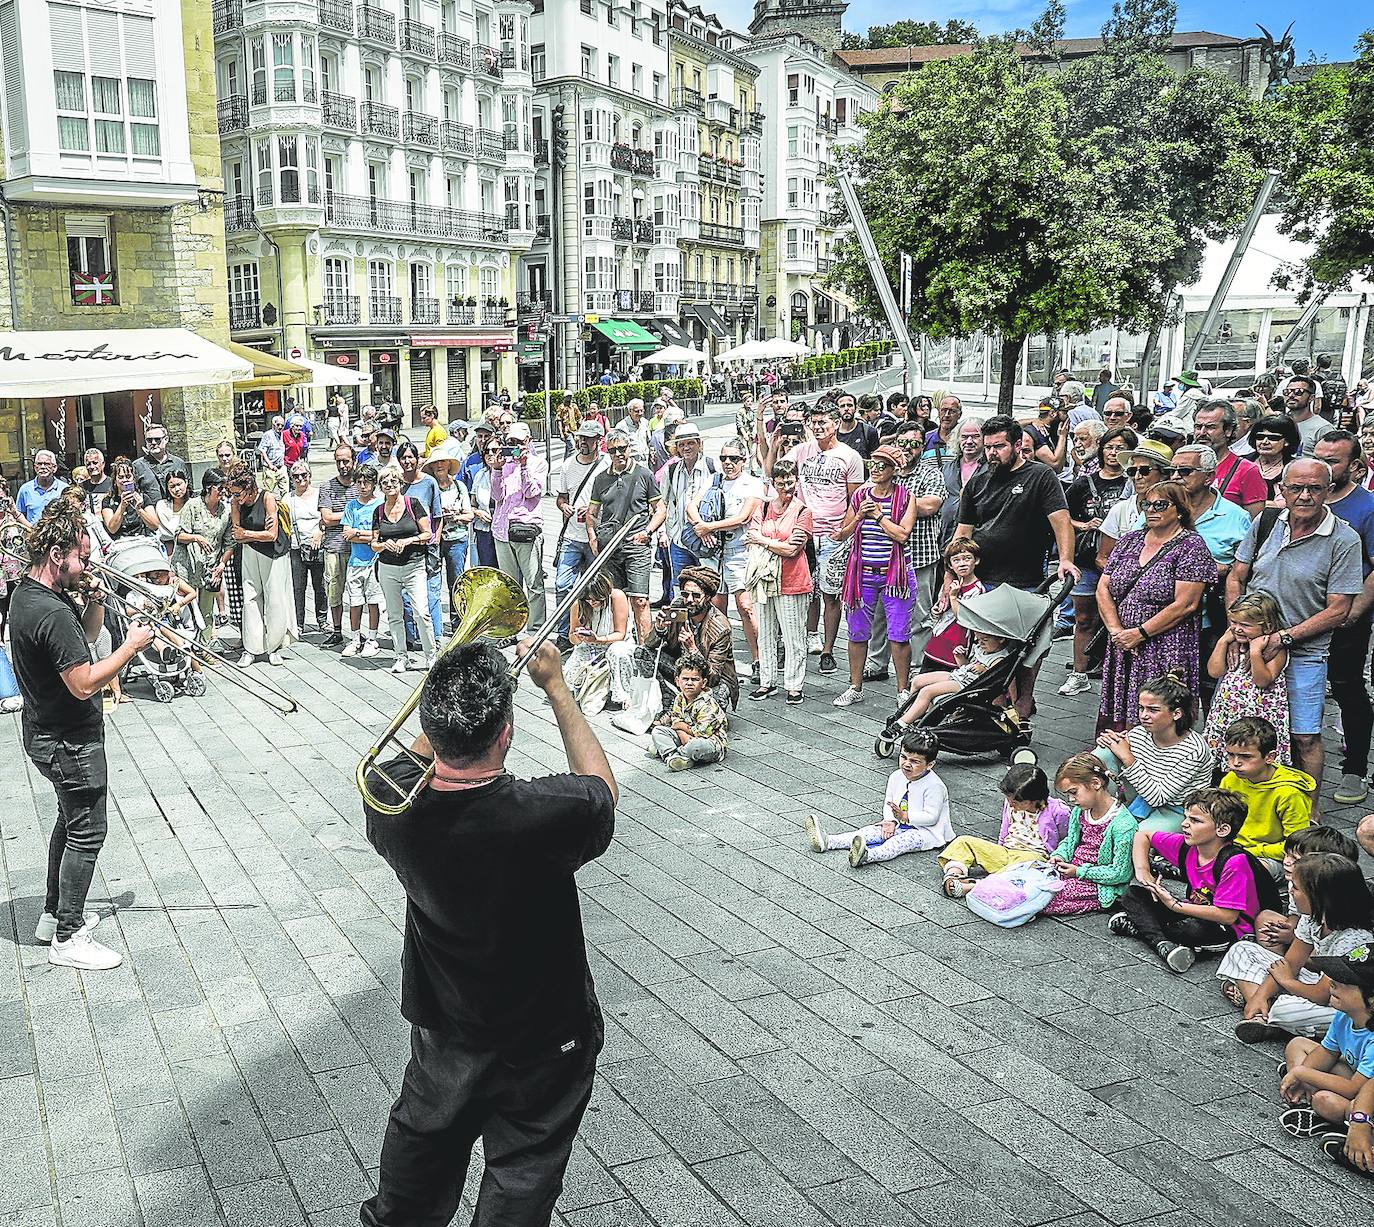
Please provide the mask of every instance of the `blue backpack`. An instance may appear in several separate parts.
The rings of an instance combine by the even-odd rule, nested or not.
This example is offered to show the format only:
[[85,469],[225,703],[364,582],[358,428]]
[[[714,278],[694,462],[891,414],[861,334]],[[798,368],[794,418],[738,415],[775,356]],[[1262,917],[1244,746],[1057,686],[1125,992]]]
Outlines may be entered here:
[[1012,865],[977,882],[965,900],[972,913],[1001,927],[1016,927],[1025,923],[1039,913],[1066,884],[1042,862],[1025,862]]

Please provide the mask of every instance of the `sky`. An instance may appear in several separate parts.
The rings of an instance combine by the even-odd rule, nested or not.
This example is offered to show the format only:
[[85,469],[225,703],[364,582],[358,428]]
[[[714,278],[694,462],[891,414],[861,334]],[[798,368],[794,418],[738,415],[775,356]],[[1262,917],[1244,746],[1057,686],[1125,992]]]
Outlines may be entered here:
[[[1374,15],[1357,0],[1321,0],[1303,5],[1290,0],[1180,0],[1177,31],[1201,30],[1240,37],[1256,34],[1255,22],[1263,23],[1277,39],[1292,20],[1298,61],[1352,59],[1354,43],[1362,29],[1374,27]],[[987,33],[1029,27],[1044,6],[1040,0],[852,0],[845,18],[845,29],[862,33],[872,24],[882,24],[904,18],[943,22],[951,18],[965,19]],[[1096,37],[1111,9],[1110,0],[1067,0],[1067,37]],[[728,27],[744,30],[752,16],[754,0],[698,0],[704,8],[715,10]],[[1362,20],[1356,14],[1363,8],[1367,16]]]

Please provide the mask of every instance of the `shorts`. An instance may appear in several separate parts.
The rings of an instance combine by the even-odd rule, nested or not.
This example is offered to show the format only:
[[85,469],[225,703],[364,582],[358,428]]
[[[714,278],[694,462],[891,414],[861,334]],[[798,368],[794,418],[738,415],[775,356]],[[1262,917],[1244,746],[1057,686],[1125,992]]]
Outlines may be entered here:
[[[866,573],[862,577],[861,600],[858,606],[846,610],[846,622],[848,637],[851,642],[869,642],[872,632],[872,620],[878,601],[882,601],[887,621],[888,642],[909,643],[915,598],[914,591],[910,591],[904,598],[883,594],[884,576]],[[914,589],[914,577],[908,572],[909,588]]]
[[720,572],[722,584],[721,589],[721,594],[733,594],[745,590],[745,581],[748,568],[748,557],[746,551],[737,557],[725,557]]
[[331,609],[342,607],[348,561],[348,551],[329,551],[324,555],[324,574],[327,603]]
[[1071,597],[1090,597],[1095,596],[1100,572],[1083,569],[1080,574],[1080,578],[1075,584],[1070,594]]
[[1326,695],[1328,664],[1326,659],[1290,659],[1285,674],[1288,698],[1290,733],[1298,735],[1320,735]]
[[829,533],[815,536],[813,540],[816,557],[813,572],[817,592],[835,597],[840,594],[842,584],[832,588],[828,586],[825,580],[828,560],[842,547],[843,543],[831,540]]
[[648,598],[650,579],[654,563],[654,551],[651,545],[640,545],[628,543],[621,546],[616,555],[607,565],[606,570],[616,586],[621,588],[629,597]]
[[380,605],[382,600],[381,586],[376,574],[376,569],[373,563],[348,565],[344,589],[345,603],[350,609],[373,605]]

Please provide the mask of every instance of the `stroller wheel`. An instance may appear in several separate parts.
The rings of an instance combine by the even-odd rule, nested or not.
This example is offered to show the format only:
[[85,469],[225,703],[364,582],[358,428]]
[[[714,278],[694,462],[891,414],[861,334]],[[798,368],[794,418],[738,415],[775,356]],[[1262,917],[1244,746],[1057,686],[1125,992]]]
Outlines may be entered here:
[[873,747],[875,755],[881,759],[890,759],[893,755],[896,745],[896,739],[881,733],[876,739]]
[[153,691],[155,699],[159,702],[164,703],[170,703],[174,696],[174,690],[170,684],[161,680],[157,680],[153,682]]
[[183,690],[186,695],[197,698],[206,694],[207,686],[204,678],[198,674],[192,673],[186,679],[183,685]]

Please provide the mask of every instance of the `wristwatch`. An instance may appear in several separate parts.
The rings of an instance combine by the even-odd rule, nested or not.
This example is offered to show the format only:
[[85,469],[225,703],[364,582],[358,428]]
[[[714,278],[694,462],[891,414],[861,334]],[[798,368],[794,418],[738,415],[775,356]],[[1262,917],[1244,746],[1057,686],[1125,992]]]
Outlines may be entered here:
[[1294,637],[1290,631],[1284,630],[1279,633],[1279,643],[1286,649],[1291,648],[1295,642]]
[[1352,1110],[1346,1113],[1345,1118],[1346,1125],[1352,1125],[1359,1124],[1367,1126],[1371,1124],[1371,1115],[1365,1112]]

